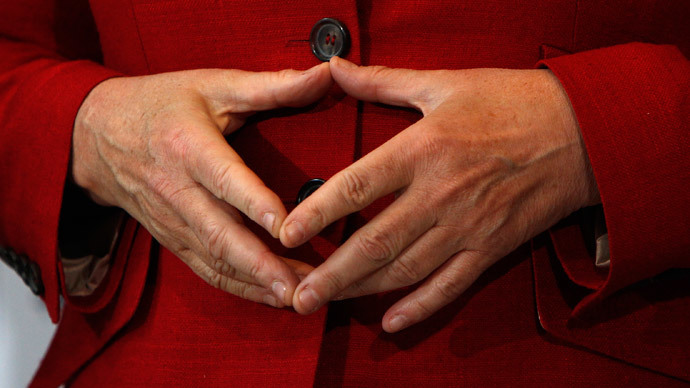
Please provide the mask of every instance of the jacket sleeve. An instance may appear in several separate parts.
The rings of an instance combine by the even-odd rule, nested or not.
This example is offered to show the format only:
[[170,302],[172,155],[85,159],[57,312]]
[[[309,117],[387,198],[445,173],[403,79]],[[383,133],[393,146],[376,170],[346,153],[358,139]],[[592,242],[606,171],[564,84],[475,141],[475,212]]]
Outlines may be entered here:
[[60,274],[58,255],[58,227],[63,194],[69,166],[73,122],[81,103],[92,88],[100,82],[118,74],[90,60],[80,58],[98,59],[97,45],[89,45],[97,35],[88,22],[88,6],[86,1],[58,1],[33,0],[16,2],[0,1],[0,183],[0,246],[20,263],[14,268],[35,268],[35,281],[42,285],[39,290],[53,321],[57,322],[59,315]]
[[609,240],[610,266],[607,273],[597,274],[592,259],[573,241],[573,230],[552,230],[550,234],[558,258],[572,281],[593,291],[575,306],[573,313],[576,317],[621,288],[669,269],[690,267],[690,203],[686,189],[690,178],[690,64],[677,47],[637,43],[631,43],[544,60],[540,64],[549,68],[558,78],[567,92],[578,121],[602,200]]

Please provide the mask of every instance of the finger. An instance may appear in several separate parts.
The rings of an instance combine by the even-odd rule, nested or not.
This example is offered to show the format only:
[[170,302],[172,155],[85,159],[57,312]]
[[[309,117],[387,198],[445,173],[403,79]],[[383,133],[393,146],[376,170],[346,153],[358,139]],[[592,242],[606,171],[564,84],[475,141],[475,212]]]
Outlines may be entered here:
[[330,68],[331,74],[336,83],[348,94],[361,100],[399,106],[415,108],[426,114],[433,102],[433,98],[441,90],[445,90],[444,85],[438,82],[444,78],[439,77],[441,71],[431,71],[389,68],[382,66],[358,66],[344,59],[334,56],[330,61]]
[[214,197],[202,187],[198,186],[180,193],[178,197],[173,199],[173,206],[180,216],[189,226],[205,251],[208,255],[207,264],[213,269],[222,274],[226,264],[237,272],[245,275],[254,281],[248,281],[273,291],[278,299],[286,304],[291,304],[293,293],[299,280],[288,264],[276,255],[245,226],[235,221],[229,213],[233,209],[227,209],[227,205]]
[[351,298],[379,293],[396,289],[414,284],[425,278],[434,270],[440,266],[452,255],[458,251],[460,237],[457,232],[438,227],[433,227],[421,236],[409,246],[394,260],[362,280],[355,282],[336,299]]
[[[190,248],[176,249],[176,254],[192,268],[194,272],[209,284],[215,287],[242,298],[280,308],[291,305],[291,299],[283,300],[275,288],[270,290],[257,283],[255,279],[238,270],[222,260],[212,260],[204,248],[189,228],[185,228],[186,242],[192,241]],[[314,268],[306,263],[285,258],[281,258],[291,269],[300,280],[304,277]]]
[[458,298],[479,276],[486,269],[483,263],[488,262],[482,255],[475,251],[462,251],[452,257],[426,280],[419,288],[396,303],[387,311],[382,320],[383,329],[390,333],[396,332],[424,320],[445,306]]
[[314,267],[304,262],[297,260],[283,258],[283,260],[293,271],[300,281],[304,279],[314,268]]
[[227,143],[221,134],[207,126],[204,131],[198,131],[198,136],[190,136],[186,139],[188,150],[182,160],[191,178],[205,187],[209,192],[233,206],[267,230],[273,237],[278,238],[280,227],[287,214],[284,205],[277,195],[265,185],[261,179],[250,169],[246,166],[240,157]]
[[[153,205],[158,209],[160,221],[156,218],[145,218],[145,225],[155,238],[192,267],[194,265],[191,260],[204,262],[204,266],[212,268],[215,272],[238,281],[261,286],[257,280],[238,270],[223,259],[212,258],[208,251],[208,247],[203,245],[188,223],[177,211],[161,203],[157,203]],[[225,211],[233,221],[240,223],[241,217],[235,209],[220,200],[214,200],[220,208],[214,210],[221,212]],[[140,209],[134,213],[135,218],[142,213]],[[208,278],[204,278],[207,282],[211,282]],[[292,267],[297,266],[287,263]],[[180,209],[179,204],[175,208]],[[300,271],[306,270],[300,267]]]
[[412,180],[412,174],[402,158],[401,143],[394,138],[332,177],[322,186],[296,207],[283,222],[279,234],[282,244],[287,247],[294,247],[304,243],[334,221],[364,208],[376,200],[401,188],[408,185]]
[[215,85],[210,85],[206,88],[212,90],[213,96],[208,96],[211,101],[218,101],[227,113],[242,113],[273,109],[281,107],[298,107],[311,104],[326,94],[333,82],[328,63],[323,63],[305,71],[301,71],[289,69],[275,72],[251,72],[236,70],[230,70],[223,72],[221,82]]
[[293,299],[293,305],[298,312],[307,314],[317,310],[321,305],[339,295],[353,283],[367,276],[393,260],[405,248],[432,225],[435,221],[425,212],[420,212],[417,200],[407,196],[396,201],[366,225],[355,233],[322,264],[313,270],[299,285]]
[[[203,246],[191,229],[181,218],[175,226],[166,225],[162,225],[152,219],[147,227],[158,241],[191,267],[194,268],[196,261],[203,262],[204,266],[199,268],[209,267],[219,274],[233,279],[238,281],[260,286],[256,280],[241,272],[236,269],[223,260],[216,259],[212,259],[209,254],[207,248]],[[210,279],[206,277],[203,279],[210,283]],[[208,275],[205,271],[203,275]]]
[[208,265],[191,251],[185,253],[183,259],[190,264],[190,266],[195,273],[209,284],[226,292],[244,299],[259,303],[263,303],[278,308],[285,307],[285,303],[276,297],[272,291],[255,284],[245,282],[218,272],[213,268]]
[[273,292],[255,283],[253,279],[225,263],[217,261],[214,263],[209,257],[208,253],[198,240],[189,227],[180,218],[170,218],[164,226],[154,219],[150,219],[146,226],[159,241],[173,252],[184,262],[201,278],[209,284],[237,296],[254,301],[268,304],[275,307],[284,307],[286,303],[276,298]]

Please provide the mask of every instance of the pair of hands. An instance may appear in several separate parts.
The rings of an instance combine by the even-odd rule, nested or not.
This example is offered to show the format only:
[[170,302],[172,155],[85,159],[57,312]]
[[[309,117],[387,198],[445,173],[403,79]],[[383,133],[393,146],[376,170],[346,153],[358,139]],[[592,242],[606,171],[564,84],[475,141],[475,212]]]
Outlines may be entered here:
[[[100,204],[121,207],[143,224],[160,243],[167,247],[210,284],[238,296],[277,307],[292,306],[300,313],[309,314],[330,300],[383,292],[424,281],[421,286],[391,307],[383,318],[383,329],[392,333],[422,320],[458,297],[488,266],[574,210],[598,202],[598,193],[570,104],[557,79],[547,70],[514,70],[484,69],[449,71],[424,71],[357,66],[338,57],[304,72],[290,70],[256,73],[233,70],[199,70],[108,80],[96,86],[81,106],[74,127],[72,172],[74,180]],[[415,108],[425,117],[329,180],[288,215],[281,201],[242,161],[222,137],[240,128],[251,112],[312,104],[327,92],[334,80],[347,93],[361,100]],[[261,225],[288,248],[303,244],[331,223],[393,192],[398,198],[315,269],[300,261],[276,256],[243,223],[240,212]]]

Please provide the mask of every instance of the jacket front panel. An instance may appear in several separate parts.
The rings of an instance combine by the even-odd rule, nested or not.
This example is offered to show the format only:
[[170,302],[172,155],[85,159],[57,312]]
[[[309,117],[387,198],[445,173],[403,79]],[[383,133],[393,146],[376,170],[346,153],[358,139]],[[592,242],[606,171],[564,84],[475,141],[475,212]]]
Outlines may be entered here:
[[[129,261],[152,260],[143,293],[121,293],[110,304],[136,308],[132,321],[121,330],[102,311],[86,317],[83,327],[119,334],[95,338],[91,348],[70,356],[68,343],[80,340],[80,334],[62,326],[63,346],[51,349],[48,360],[58,366],[61,358],[76,358],[83,367],[73,383],[86,386],[105,381],[114,386],[140,383],[183,386],[206,379],[210,385],[223,385],[235,378],[237,385],[324,385],[342,379],[345,386],[377,385],[381,380],[413,385],[433,381],[445,386],[460,382],[502,384],[559,381],[585,385],[598,382],[616,384],[622,374],[631,382],[672,383],[666,377],[616,361],[554,339],[541,329],[535,308],[530,250],[524,246],[487,273],[470,292],[424,324],[397,335],[382,334],[379,318],[400,292],[334,304],[327,312],[308,317],[253,304],[209,288],[165,248],[129,257]],[[677,43],[679,28],[637,30],[650,27],[632,26],[623,34],[620,29],[631,17],[625,13],[608,12],[605,22],[596,14],[597,7],[610,10],[609,6],[572,0],[533,2],[495,0],[487,2],[421,1],[403,3],[388,1],[347,1],[332,3],[309,1],[274,2],[133,0],[130,7],[111,0],[92,0],[91,8],[98,28],[105,66],[130,76],[208,67],[262,71],[289,68],[304,69],[319,63],[309,49],[309,31],[323,17],[337,18],[348,27],[352,40],[347,59],[363,64],[423,69],[458,69],[480,67],[532,68],[551,47],[563,53],[627,42],[639,37],[652,41]],[[328,178],[422,117],[417,112],[355,101],[335,87],[324,100],[304,109],[286,109],[258,114],[227,140],[246,162],[291,209],[300,186],[310,178]],[[349,233],[377,214],[391,199],[387,197],[296,250],[285,250],[258,228],[253,228],[276,252],[287,257],[307,260],[315,264],[327,257]],[[143,286],[144,276],[128,276],[127,271],[141,271],[141,266],[128,265],[121,288],[136,289]],[[652,21],[667,14],[664,6],[646,7],[644,16]],[[78,319],[68,307],[65,315]],[[122,326],[130,317],[116,320]],[[139,237],[150,238],[140,229]]]

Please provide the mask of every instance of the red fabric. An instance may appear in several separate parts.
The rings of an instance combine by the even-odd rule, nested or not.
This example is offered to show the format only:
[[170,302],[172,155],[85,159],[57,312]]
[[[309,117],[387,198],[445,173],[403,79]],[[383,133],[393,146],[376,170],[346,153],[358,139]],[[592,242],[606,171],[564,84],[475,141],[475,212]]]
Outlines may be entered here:
[[0,244],[10,247],[20,254],[25,254],[40,265],[45,291],[43,297],[53,322],[58,320],[58,297],[61,291],[57,271],[57,241],[58,221],[71,144],[71,127],[78,109],[85,96],[95,84],[117,73],[86,61],[62,62],[54,54],[34,46],[7,40],[0,37],[0,92],[0,155],[0,180],[5,188],[0,191],[0,213],[2,217],[0,224]]
[[[576,314],[587,306],[634,282],[657,274],[674,267],[690,267],[690,205],[682,192],[690,179],[690,160],[687,155],[690,144],[688,119],[690,115],[690,62],[673,46],[662,47],[640,44],[630,44],[601,50],[595,50],[570,57],[561,57],[543,62],[560,80],[567,92],[582,130],[582,134],[598,185],[607,221],[611,259],[607,282],[575,309]],[[553,236],[556,249],[572,240],[555,232]],[[626,67],[632,70],[622,72]]]
[[[551,232],[552,240],[536,240],[531,263],[529,247],[523,246],[485,274],[467,294],[427,322],[395,335],[382,334],[379,322],[385,308],[404,291],[332,304],[327,311],[307,317],[243,301],[207,286],[168,251],[153,244],[147,232],[130,221],[115,259],[122,276],[110,276],[101,297],[83,306],[69,299],[56,336],[34,381],[34,386],[54,386],[68,379],[74,386],[165,385],[249,386],[514,385],[682,385],[689,380],[690,360],[687,338],[689,292],[687,272],[678,270],[630,287],[635,282],[673,267],[687,266],[689,209],[680,185],[688,180],[688,62],[690,47],[687,23],[690,11],[684,1],[522,1],[423,1],[404,3],[390,1],[210,2],[179,0],[92,0],[89,8],[83,2],[35,0],[28,2],[0,1],[0,179],[0,242],[40,263],[48,310],[55,320],[60,289],[56,252],[57,226],[69,153],[72,122],[80,103],[94,84],[119,73],[134,75],[203,67],[275,70],[287,67],[305,68],[318,63],[306,40],[314,23],[325,16],[344,21],[353,37],[348,59],[361,63],[425,69],[485,67],[531,68],[541,59],[567,52],[576,54],[543,61],[559,77],[572,101],[601,192],[611,240],[612,265],[606,277],[597,275],[578,228],[564,222]],[[230,142],[254,171],[289,204],[301,185],[312,177],[328,178],[418,119],[414,112],[358,102],[335,89],[324,100],[311,107],[258,114]],[[351,231],[385,207],[385,199],[296,250],[284,250],[271,240],[271,247],[286,256],[318,263]],[[73,58],[100,59],[92,38],[94,24],[99,32],[103,66]],[[672,44],[678,47],[632,44],[593,50],[636,40]]]

